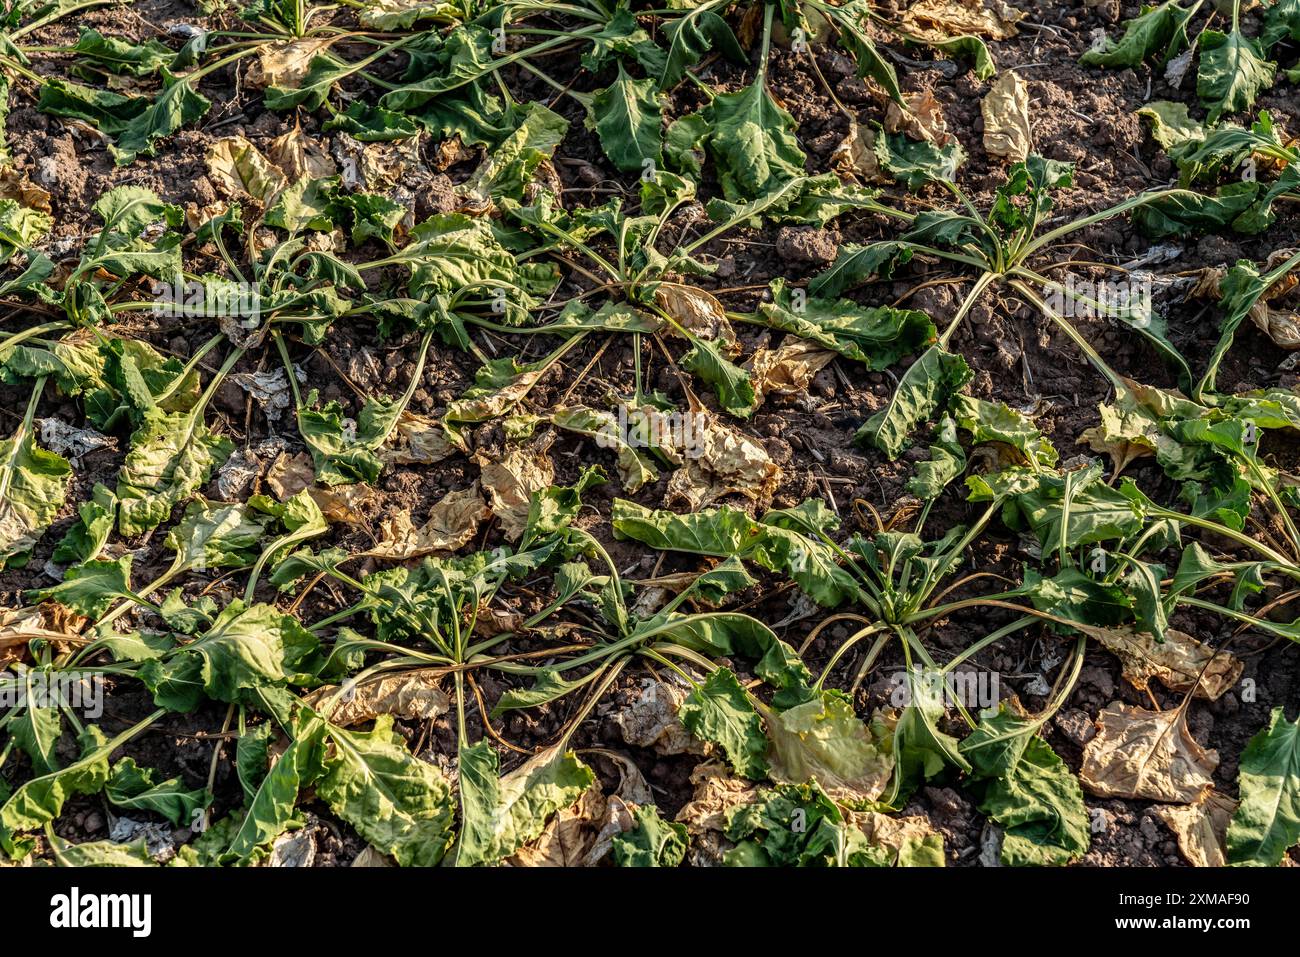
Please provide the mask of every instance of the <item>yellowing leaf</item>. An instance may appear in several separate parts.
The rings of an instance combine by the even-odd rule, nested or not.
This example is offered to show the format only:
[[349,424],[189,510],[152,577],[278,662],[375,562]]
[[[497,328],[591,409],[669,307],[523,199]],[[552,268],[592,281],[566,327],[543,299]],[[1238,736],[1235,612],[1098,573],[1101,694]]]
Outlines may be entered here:
[[259,50],[258,58],[249,69],[247,79],[249,85],[257,89],[273,86],[289,90],[298,89],[310,66],[311,60],[317,55],[324,52],[338,37],[300,39],[266,45]]
[[800,784],[813,780],[831,797],[841,802],[868,802],[880,797],[891,776],[895,762],[883,743],[854,713],[850,704],[838,695],[826,694],[778,714],[764,713],[772,748],[770,757],[772,779],[781,783]]
[[1089,792],[1102,797],[1137,798],[1175,803],[1192,803],[1212,784],[1212,774],[1219,762],[1217,751],[1203,749],[1193,738],[1186,726],[1184,711],[1177,710],[1154,712],[1114,702],[1101,712],[1097,721],[1098,733],[1085,747],[1079,781]]
[[1243,663],[1229,652],[1218,652],[1186,633],[1173,629],[1166,629],[1164,642],[1157,641],[1152,635],[1129,628],[1110,628],[1088,627],[1083,629],[1121,659],[1125,679],[1137,689],[1146,691],[1150,678],[1157,678],[1171,691],[1185,692],[1195,688],[1197,696],[1216,701],[1238,681],[1243,669]]
[[1199,867],[1226,867],[1225,840],[1228,826],[1238,802],[1210,789],[1193,803],[1185,806],[1163,805],[1157,806],[1153,810],[1176,836],[1180,851],[1189,864]]
[[418,529],[413,526],[409,511],[403,509],[382,519],[379,526],[380,543],[365,553],[372,556],[400,560],[415,558],[439,551],[455,551],[473,538],[481,522],[493,514],[485,503],[477,482],[466,489],[450,492],[432,507],[428,520]]
[[491,510],[501,523],[503,533],[509,541],[517,541],[525,529],[532,493],[550,487],[554,482],[554,467],[547,453],[553,436],[548,435],[539,442],[524,446],[513,446],[503,455],[499,456],[476,453],[472,460],[481,470],[480,480],[489,497]]
[[331,713],[321,715],[334,724],[341,727],[350,727],[386,714],[409,719],[433,719],[447,713],[450,707],[450,699],[440,686],[441,676],[429,671],[406,671],[385,675],[352,685],[322,687],[311,692],[305,700],[313,708],[319,710],[332,700]]
[[1012,162],[1022,162],[1027,159],[1032,147],[1027,86],[1014,71],[1008,70],[999,77],[981,103],[981,110],[984,121],[984,146],[989,155],[1005,158]]
[[1007,39],[1017,34],[1016,23],[1027,15],[1002,0],[918,0],[904,12],[901,22],[907,32],[925,40],[938,41],[965,35],[977,35],[999,40]]
[[247,196],[268,209],[288,182],[283,171],[274,165],[244,136],[230,136],[218,140],[209,147],[207,161],[210,178],[235,198]]

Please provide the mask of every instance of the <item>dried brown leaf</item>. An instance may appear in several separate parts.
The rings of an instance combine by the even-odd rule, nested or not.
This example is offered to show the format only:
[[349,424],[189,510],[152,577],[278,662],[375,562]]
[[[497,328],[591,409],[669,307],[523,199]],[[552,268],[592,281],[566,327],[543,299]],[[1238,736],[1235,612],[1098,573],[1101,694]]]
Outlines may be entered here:
[[247,83],[256,90],[272,85],[286,89],[298,89],[310,66],[311,60],[318,54],[324,52],[338,37],[308,38],[264,45],[259,51],[258,58],[251,64],[247,74]]
[[1150,634],[1138,632],[1131,628],[1105,628],[1088,626],[1080,628],[1119,657],[1122,663],[1124,678],[1138,690],[1147,690],[1150,679],[1157,678],[1170,691],[1185,692],[1195,688],[1197,697],[1217,700],[1241,678],[1243,663],[1229,652],[1219,652],[1188,634],[1174,629],[1167,629],[1163,643]]
[[1212,784],[1212,774],[1219,761],[1217,751],[1203,749],[1190,735],[1183,710],[1155,712],[1114,702],[1101,712],[1096,722],[1098,733],[1084,748],[1080,781],[1089,792],[1102,797],[1137,798],[1175,803],[1192,803]]
[[477,481],[468,488],[448,493],[433,506],[426,523],[417,529],[412,524],[409,511],[402,509],[383,518],[379,524],[379,544],[364,553],[371,556],[397,560],[406,560],[441,551],[456,551],[473,538],[481,522],[493,514],[484,501]]
[[231,136],[219,139],[209,147],[207,155],[209,178],[235,199],[248,198],[266,208],[272,205],[275,199],[288,183],[284,172],[272,163],[244,136]]
[[1180,851],[1189,864],[1198,867],[1226,867],[1225,840],[1228,826],[1237,806],[1237,802],[1213,790],[1208,790],[1193,803],[1185,806],[1158,805],[1153,810],[1176,836]]
[[532,493],[552,486],[555,477],[554,466],[547,452],[554,436],[549,433],[532,444],[513,446],[500,456],[476,452],[471,461],[480,467],[480,480],[489,497],[491,510],[501,523],[503,533],[509,541],[517,541],[525,530]]
[[735,332],[726,314],[725,307],[710,293],[689,285],[663,282],[658,285],[655,292],[656,304],[679,325],[691,333],[701,338],[722,344],[726,353],[734,355],[738,348]]
[[1009,39],[1017,34],[1016,23],[1025,18],[1026,14],[1002,0],[917,0],[904,13],[900,22],[906,32],[923,39],[937,41],[965,35],[977,35],[998,40]]
[[1028,88],[1015,71],[1007,70],[1001,74],[980,104],[984,122],[984,145],[988,155],[1004,158],[1011,162],[1023,162],[1031,152],[1032,138],[1030,125]]
[[348,727],[372,720],[381,715],[390,714],[398,718],[417,719],[434,719],[448,712],[451,698],[440,688],[441,675],[431,671],[407,671],[383,676],[350,685],[327,686],[313,690],[305,699],[312,708],[322,708],[333,699],[331,714],[322,716],[336,725]]

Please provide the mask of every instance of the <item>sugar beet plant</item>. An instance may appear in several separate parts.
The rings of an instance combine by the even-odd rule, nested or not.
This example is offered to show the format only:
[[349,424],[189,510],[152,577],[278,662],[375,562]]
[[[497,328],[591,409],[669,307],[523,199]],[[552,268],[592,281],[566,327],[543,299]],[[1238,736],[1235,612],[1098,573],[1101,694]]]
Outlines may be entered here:
[[[1246,635],[1298,641],[1296,483],[1274,451],[1300,421],[1294,390],[1221,391],[1221,371],[1248,320],[1279,342],[1299,257],[1287,251],[1201,277],[1219,322],[1207,357],[1190,361],[1152,301],[1103,302],[1062,281],[1067,246],[1114,219],[1157,239],[1227,230],[1265,238],[1298,194],[1295,146],[1267,110],[1238,126],[1299,38],[1294,4],[1160,3],[1092,47],[1084,65],[1164,68],[1175,89],[1196,57],[1198,122],[1185,103],[1154,102],[1141,111],[1179,180],[1063,222],[1054,200],[1074,186],[1073,166],[1026,151],[983,196],[961,182],[963,145],[934,133],[936,104],[909,90],[893,65],[920,50],[988,81],[1019,17],[1005,4],[770,2],[367,2],[336,5],[260,1],[141,42],[83,26],[72,46],[41,42],[60,18],[101,4],[12,5],[4,18],[3,93],[106,143],[115,166],[149,168],[200,126],[215,201],[183,208],[136,182],[104,190],[85,229],[57,239],[49,198],[2,159],[0,379],[19,408],[0,450],[0,563],[22,586],[0,617],[0,850],[42,863],[194,866],[278,863],[323,814],[399,865],[563,863],[907,866],[945,863],[941,835],[905,809],[927,783],[958,788],[992,824],[1003,864],[1068,864],[1088,853],[1092,828],[1084,795],[1152,800],[1226,825],[1216,862],[1278,864],[1299,839],[1296,727],[1279,710],[1241,756],[1237,805],[1215,790],[1214,764],[1186,727],[1194,700],[1221,698],[1243,672],[1232,646]],[[957,334],[977,304],[1018,297],[1089,362],[1109,390],[1082,442],[1110,460],[1067,461],[1025,411],[975,396]],[[846,387],[865,373],[887,373],[891,394],[855,434],[876,469],[920,442],[899,508],[777,492],[788,477],[749,424],[834,361]],[[834,225],[855,236],[812,277],[726,287],[719,257],[773,231]],[[1109,704],[1077,764],[1043,734],[1079,685],[1086,652],[1110,651],[1154,708]],[[849,118],[839,173],[820,172],[779,81],[801,69]],[[601,744],[611,719],[628,745],[694,757],[694,800],[666,821],[635,762]],[[976,701],[955,692],[992,652],[1041,645],[1033,708],[1011,693]],[[1078,316],[1115,321],[1150,346],[1176,390],[1120,375]],[[150,736],[199,722],[210,754],[203,781],[151,767]],[[234,78],[253,106],[293,120],[275,140],[220,128],[212,91]],[[882,303],[884,284],[928,285],[936,267],[965,291],[944,316]],[[474,468],[478,478],[425,504],[420,527],[390,493]],[[127,825],[108,840],[68,828],[69,811],[94,801]],[[846,55],[868,105],[849,111],[821,71]],[[407,360],[368,380],[348,358],[363,340]],[[414,214],[435,145],[447,186],[433,211]],[[80,482],[84,457],[119,444],[116,478]],[[977,570],[990,537],[1019,542],[1018,560]],[[603,460],[557,479],[557,446]],[[1187,632],[1206,620],[1234,633],[1217,645]],[[102,716],[77,706],[71,690],[107,694]],[[143,817],[189,834],[163,848]],[[464,362],[469,373],[431,398],[429,384]],[[1178,702],[1164,709],[1149,688],[1154,677]],[[527,725],[543,728],[528,747],[509,740]],[[308,369],[339,371],[333,392]]]

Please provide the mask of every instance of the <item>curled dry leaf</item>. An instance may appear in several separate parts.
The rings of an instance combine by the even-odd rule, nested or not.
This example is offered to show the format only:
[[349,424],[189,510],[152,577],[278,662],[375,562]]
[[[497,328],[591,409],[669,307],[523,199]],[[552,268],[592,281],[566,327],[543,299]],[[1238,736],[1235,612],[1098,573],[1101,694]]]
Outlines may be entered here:
[[209,178],[235,199],[249,198],[268,209],[288,182],[284,172],[272,163],[244,136],[222,137],[210,146],[207,155]]
[[390,867],[395,866],[391,858],[376,849],[368,844],[351,863],[350,867]]
[[1210,789],[1193,803],[1185,806],[1167,805],[1156,806],[1153,810],[1176,836],[1180,851],[1190,865],[1200,867],[1226,867],[1225,840],[1228,826],[1239,802]]
[[304,699],[314,708],[321,708],[333,698],[332,713],[323,716],[335,725],[349,727],[374,719],[382,714],[391,714],[398,718],[433,719],[447,713],[450,707],[450,697],[440,688],[441,676],[429,669],[391,674],[351,685],[344,685],[340,694],[339,686],[326,686],[314,690]]
[[799,394],[807,391],[816,373],[829,364],[837,354],[804,340],[790,338],[774,351],[760,346],[745,366],[751,371],[754,390],[760,401],[771,393],[786,394]]
[[468,488],[448,493],[432,507],[428,520],[418,529],[413,526],[408,510],[402,509],[381,519],[379,526],[379,544],[364,553],[371,556],[397,560],[407,560],[442,551],[457,551],[474,537],[482,521],[490,517],[492,513],[484,501],[477,482]]
[[1008,39],[1018,34],[1015,24],[1028,15],[1003,0],[917,0],[904,13],[900,22],[907,32],[924,40],[939,41],[965,35],[977,35],[998,40]]
[[641,688],[628,706],[613,712],[609,720],[618,730],[625,742],[636,747],[652,749],[659,755],[704,754],[704,744],[687,730],[678,716],[678,710],[688,694],[677,683],[649,677],[642,680]]
[[310,488],[309,494],[328,522],[361,525],[370,523],[362,511],[375,503],[378,497],[374,489],[363,483],[357,483],[329,488]]
[[256,89],[274,86],[284,89],[298,89],[307,73],[313,58],[318,54],[324,52],[338,37],[300,39],[265,45],[259,51],[258,57],[250,66],[246,78],[249,85]]
[[931,142],[940,147],[946,146],[953,138],[949,132],[942,106],[930,89],[906,95],[906,110],[893,101],[889,100],[884,127],[891,133],[903,133],[914,140]]
[[854,121],[850,121],[848,133],[831,154],[829,158],[829,166],[843,181],[861,184],[884,183],[890,181],[881,170],[875,148],[875,130],[864,128]]
[[48,605],[38,608],[0,609],[0,671],[4,670],[11,662],[23,660],[26,655],[28,643],[35,638],[61,642],[76,637],[75,631],[65,630],[57,620],[53,620],[54,608]]
[[[1300,349],[1300,313],[1293,307],[1278,307],[1273,305],[1292,292],[1300,282],[1300,276],[1294,271],[1282,277],[1265,291],[1250,307],[1248,315],[1252,322],[1278,346],[1290,350]],[[1187,295],[1187,299],[1220,299],[1222,295],[1221,285],[1228,271],[1225,267],[1204,267],[1196,275]],[[1270,272],[1295,254],[1295,249],[1280,249],[1272,252],[1266,260],[1263,272]]]
[[1175,803],[1192,803],[1212,784],[1212,774],[1219,762],[1217,751],[1203,749],[1190,735],[1182,709],[1155,712],[1114,702],[1102,711],[1096,721],[1098,733],[1084,748],[1080,782],[1090,793],[1104,797],[1137,798]]
[[674,820],[687,826],[690,839],[687,863],[693,866],[715,866],[721,863],[723,855],[732,844],[724,836],[727,814],[733,808],[754,802],[758,797],[758,787],[752,783],[732,775],[723,763],[716,761],[707,761],[699,764],[692,770],[689,781],[695,787],[691,800],[680,809]]
[[98,450],[107,448],[112,449],[117,448],[117,439],[103,434],[92,429],[82,429],[56,418],[46,418],[37,420],[40,431],[40,441],[43,446],[52,451],[67,458],[74,467],[80,467],[82,457]]
[[554,436],[549,433],[532,444],[512,446],[504,455],[498,456],[476,452],[471,461],[481,468],[480,480],[489,497],[492,512],[501,523],[503,533],[509,541],[517,541],[526,527],[531,497],[534,492],[550,487],[554,482],[554,466],[548,454]]
[[[292,397],[287,373],[282,366],[270,371],[265,370],[248,373],[231,373],[228,378],[255,399],[268,419],[277,420],[292,405]],[[305,381],[305,375],[299,371],[299,381]]]
[[613,836],[635,828],[634,807],[615,795],[605,797],[597,784],[585,791],[575,805],[560,810],[537,839],[502,862],[503,866],[520,867],[590,867],[596,865],[612,850]]
[[404,411],[400,417],[384,448],[380,450],[380,457],[386,465],[401,464],[431,464],[441,461],[458,451],[466,451],[465,446],[448,433],[439,421],[413,413]]
[[942,836],[933,828],[928,819],[922,816],[892,816],[875,811],[850,811],[847,816],[850,822],[862,831],[871,845],[891,849],[898,864],[900,855],[906,860],[916,853],[922,846],[937,851],[939,861],[942,861]]
[[315,474],[313,462],[309,454],[303,452],[291,456],[285,452],[281,452],[271,464],[266,477],[267,484],[278,499],[284,501],[306,488],[315,484]]
[[665,282],[657,286],[655,292],[656,304],[679,325],[696,336],[722,344],[729,355],[734,355],[738,350],[736,335],[723,306],[712,294],[692,286]]
[[984,145],[988,155],[1005,158],[1012,163],[1026,160],[1031,150],[1032,140],[1030,125],[1028,87],[1014,71],[1006,70],[995,82],[980,104],[984,122]]
[[349,190],[362,189],[373,191],[383,191],[400,184],[410,187],[427,180],[430,174],[422,162],[420,148],[421,136],[415,136],[399,141],[364,144],[345,133],[337,133],[334,139],[334,155],[343,185]]
[[692,414],[686,419],[692,423],[691,435],[679,437],[680,441],[671,449],[659,448],[679,467],[668,480],[667,499],[669,503],[684,502],[694,511],[728,494],[737,493],[755,501],[764,502],[770,499],[780,481],[781,469],[770,457],[764,445],[737,429],[722,423],[691,396]]
[[1157,678],[1169,691],[1185,692],[1194,689],[1198,697],[1216,700],[1237,683],[1243,670],[1243,663],[1229,652],[1219,652],[1185,633],[1174,629],[1167,629],[1163,643],[1150,634],[1138,632],[1131,628],[1103,628],[1090,626],[1082,629],[1118,656],[1123,664],[1123,677],[1138,690],[1147,690],[1150,679]]
[[597,781],[574,806],[559,811],[538,839],[502,862],[507,866],[595,866],[607,856],[612,849],[614,836],[635,828],[634,813],[637,807],[654,804],[653,793],[641,772],[629,758],[616,752],[602,749],[584,750],[584,757],[603,759],[614,766],[619,782],[613,793],[606,795]]
[[45,213],[51,213],[50,193],[31,182],[27,175],[11,166],[6,166],[0,170],[0,199],[15,200],[19,205]]
[[293,129],[272,140],[268,150],[269,159],[285,173],[290,182],[295,182],[305,176],[315,179],[324,179],[337,174],[337,168],[334,162],[314,138],[307,137],[296,124]]

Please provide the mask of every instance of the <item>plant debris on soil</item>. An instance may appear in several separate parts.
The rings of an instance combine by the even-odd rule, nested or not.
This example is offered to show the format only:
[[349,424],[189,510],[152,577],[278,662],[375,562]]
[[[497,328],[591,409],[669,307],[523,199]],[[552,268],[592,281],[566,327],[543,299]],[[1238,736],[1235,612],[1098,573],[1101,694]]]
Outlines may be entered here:
[[363,0],[323,6],[304,0],[9,0],[0,29],[0,410],[0,860],[19,866],[981,866],[1300,865],[1300,226],[1300,6],[1292,0],[678,0]]

